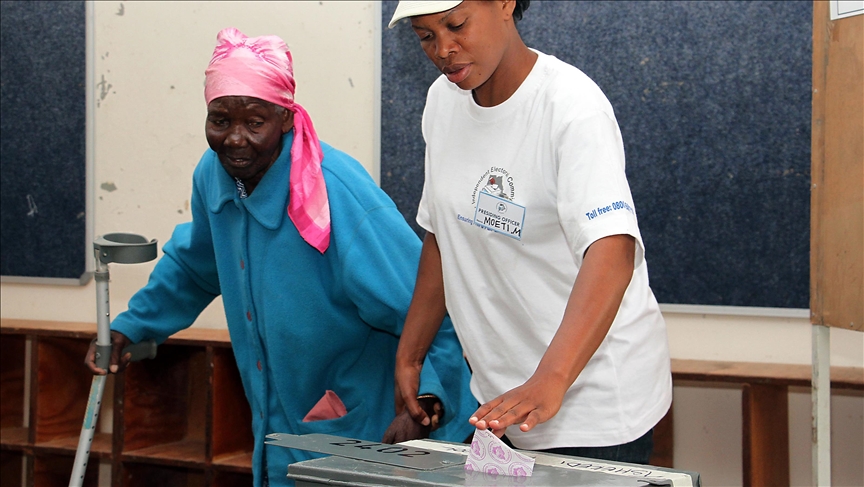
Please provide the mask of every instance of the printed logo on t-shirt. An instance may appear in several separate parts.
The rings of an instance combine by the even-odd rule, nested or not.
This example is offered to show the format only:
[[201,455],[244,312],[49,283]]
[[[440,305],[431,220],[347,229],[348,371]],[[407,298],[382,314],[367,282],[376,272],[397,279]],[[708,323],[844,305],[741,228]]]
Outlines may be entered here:
[[472,197],[472,206],[474,206],[474,218],[457,215],[458,220],[516,239],[521,240],[525,214],[525,207],[513,202],[515,195],[515,186],[514,179],[505,168],[492,166],[481,177],[474,186]]
[[513,178],[506,169],[493,166],[479,179],[475,185],[472,195],[472,205],[476,205],[477,201],[478,193],[486,193],[496,197],[512,201],[515,195],[515,187]]

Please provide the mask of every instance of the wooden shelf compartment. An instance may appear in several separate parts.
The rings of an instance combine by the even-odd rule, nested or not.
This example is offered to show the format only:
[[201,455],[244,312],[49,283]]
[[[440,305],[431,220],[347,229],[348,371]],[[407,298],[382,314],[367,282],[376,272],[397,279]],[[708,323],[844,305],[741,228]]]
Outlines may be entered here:
[[[34,447],[38,451],[60,455],[75,455],[78,444],[80,432],[80,425],[78,433],[75,437],[64,437],[37,443]],[[89,459],[112,459],[112,435],[109,433],[96,433],[91,444]],[[83,412],[80,421],[83,422]]]
[[[33,423],[34,446],[36,450],[59,454],[74,455],[81,432],[93,376],[82,362],[89,346],[89,340],[85,339],[59,336],[34,336],[35,349],[33,382],[36,395],[31,395],[31,416]],[[91,449],[91,456],[95,458],[110,458],[112,449],[110,435],[96,432]],[[106,380],[113,383],[114,376],[108,376]],[[102,401],[110,400],[110,396],[103,395]]]
[[28,429],[24,423],[25,399],[25,371],[26,337],[21,335],[5,335],[0,335],[0,399],[0,446],[3,450],[12,449],[19,449],[23,446],[28,444]]
[[232,349],[227,347],[212,347],[212,428],[211,455],[213,464],[221,467],[225,470],[251,474],[253,440],[251,410],[246,398]]
[[115,408],[115,432],[119,424],[122,430],[122,460],[182,467],[202,467],[207,461],[207,440],[209,425],[212,417],[208,408],[211,378],[207,347],[170,344],[164,344],[159,347],[156,359],[138,362],[127,368],[123,375],[122,386],[117,385]]
[[[66,455],[53,455],[45,453],[37,453],[33,459],[33,463],[32,484],[27,484],[40,487],[64,487],[69,485],[71,473],[73,469],[74,456]],[[83,487],[98,487],[100,461],[91,460],[87,466],[83,483]]]
[[214,470],[225,472],[231,472],[251,475],[252,471],[252,461],[253,455],[252,451],[232,454],[228,454],[213,458],[213,463],[212,463]]
[[29,445],[28,436],[29,438],[29,428],[25,427],[19,427],[17,428],[3,428],[0,434],[0,450],[5,451],[21,451]]
[[213,487],[249,487],[252,483],[252,476],[251,471],[248,473],[224,472],[217,469],[210,484]]
[[114,484],[126,487],[150,487],[154,486],[165,487],[204,487],[208,485],[206,472],[203,467],[196,469],[148,464],[123,461],[119,479],[115,479]]
[[0,453],[0,485],[5,486],[17,486],[22,484],[22,480],[25,470],[24,463],[26,459],[25,455],[19,451],[11,451],[3,449]]

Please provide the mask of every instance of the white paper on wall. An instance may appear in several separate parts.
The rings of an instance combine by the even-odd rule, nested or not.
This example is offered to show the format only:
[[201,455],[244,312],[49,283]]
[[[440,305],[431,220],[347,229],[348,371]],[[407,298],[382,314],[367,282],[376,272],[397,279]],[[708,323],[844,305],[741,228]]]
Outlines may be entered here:
[[864,14],[864,0],[831,0],[830,5],[830,19],[834,20],[847,17]]

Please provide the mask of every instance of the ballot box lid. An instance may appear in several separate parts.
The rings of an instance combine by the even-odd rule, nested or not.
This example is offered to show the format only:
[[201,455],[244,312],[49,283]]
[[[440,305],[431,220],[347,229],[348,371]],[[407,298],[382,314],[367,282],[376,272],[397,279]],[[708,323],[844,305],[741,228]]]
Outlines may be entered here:
[[469,445],[431,440],[414,440],[393,445],[322,434],[296,435],[276,433],[267,436],[267,445],[298,449],[333,455],[290,464],[287,474],[299,487],[324,485],[357,486],[363,487],[382,486],[425,487],[434,486],[496,486],[519,487],[543,486],[547,487],[616,486],[642,486],[701,487],[699,474],[658,467],[525,451],[521,452],[535,459],[533,474],[527,477],[488,474],[484,472],[465,470],[465,460],[470,450]]
[[294,480],[298,487],[308,487],[324,485],[356,486],[360,487],[379,486],[426,487],[477,486],[524,487],[540,486],[549,487],[613,486],[628,487],[646,487],[651,484],[637,478],[618,476],[608,474],[564,469],[542,465],[535,466],[532,477],[516,477],[501,475],[495,476],[481,472],[470,472],[465,470],[463,465],[456,465],[434,470],[417,470],[363,460],[336,456],[331,456],[301,462],[290,465],[288,469],[288,477]]

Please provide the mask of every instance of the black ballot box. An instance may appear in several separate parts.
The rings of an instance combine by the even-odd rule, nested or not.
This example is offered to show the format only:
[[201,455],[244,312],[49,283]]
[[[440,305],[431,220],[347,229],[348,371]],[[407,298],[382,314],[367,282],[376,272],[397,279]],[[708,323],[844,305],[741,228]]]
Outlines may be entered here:
[[416,440],[393,445],[318,434],[306,435],[269,434],[267,444],[328,454],[332,455],[288,465],[287,474],[297,487],[338,486],[369,487],[373,486],[440,487],[464,486],[517,487],[648,486],[701,487],[699,474],[658,467],[597,460],[525,451],[519,451],[535,459],[532,476],[507,476],[465,470],[465,459],[470,449],[469,445],[429,440]]

